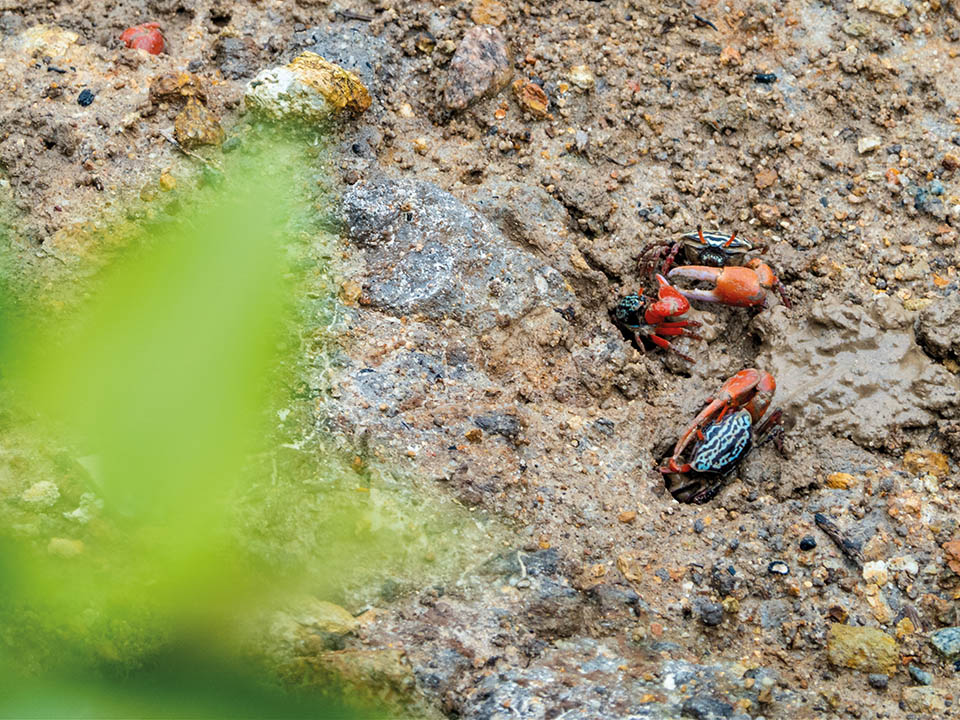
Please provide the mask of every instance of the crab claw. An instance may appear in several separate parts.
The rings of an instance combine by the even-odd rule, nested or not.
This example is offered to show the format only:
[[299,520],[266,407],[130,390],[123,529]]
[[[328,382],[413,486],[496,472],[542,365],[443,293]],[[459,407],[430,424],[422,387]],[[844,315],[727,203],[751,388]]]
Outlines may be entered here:
[[690,308],[689,302],[682,293],[672,286],[663,275],[657,274],[656,278],[659,284],[658,299],[646,309],[644,317],[645,322],[652,325],[657,325],[663,322],[667,317],[675,317],[685,314]]
[[680,290],[679,292],[689,300],[696,300],[721,303],[740,307],[763,306],[766,302],[767,290],[761,282],[761,278],[753,268],[739,266],[716,267],[700,266],[681,266],[670,271],[668,277],[672,279],[677,277],[708,282],[712,282],[715,286],[713,290]]
[[711,422],[720,420],[730,411],[741,407],[749,411],[754,422],[758,421],[769,406],[776,389],[776,382],[771,374],[748,368],[737,373],[725,382],[715,396],[708,399],[706,405],[690,424],[681,436],[674,449],[671,463],[680,456],[705,425]]
[[752,269],[757,274],[760,285],[766,289],[773,289],[777,291],[783,303],[787,308],[791,308],[792,305],[786,293],[782,284],[768,265],[764,263],[758,258],[755,258],[746,263],[745,267]]

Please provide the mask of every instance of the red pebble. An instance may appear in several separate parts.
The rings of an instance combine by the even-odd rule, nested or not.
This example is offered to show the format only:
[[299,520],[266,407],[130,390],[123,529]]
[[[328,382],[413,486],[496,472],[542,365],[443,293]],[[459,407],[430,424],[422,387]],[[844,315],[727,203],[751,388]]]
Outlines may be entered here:
[[156,55],[161,53],[164,49],[165,43],[164,38],[159,29],[160,25],[155,22],[151,22],[131,27],[124,31],[120,37],[127,47],[145,50],[148,53]]

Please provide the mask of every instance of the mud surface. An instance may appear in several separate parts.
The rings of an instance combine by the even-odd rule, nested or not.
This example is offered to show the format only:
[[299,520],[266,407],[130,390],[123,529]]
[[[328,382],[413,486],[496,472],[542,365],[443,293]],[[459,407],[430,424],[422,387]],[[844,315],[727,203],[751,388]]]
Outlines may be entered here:
[[[334,379],[318,406],[316,424],[349,442],[359,437],[428,481],[430,492],[494,515],[515,531],[509,548],[491,548],[489,561],[446,587],[392,586],[381,593],[377,618],[346,639],[348,649],[404,653],[419,695],[440,714],[473,718],[676,717],[852,717],[956,716],[959,684],[954,662],[927,642],[930,631],[960,624],[960,557],[949,567],[957,538],[960,391],[958,329],[960,21],[952,3],[743,1],[727,3],[564,2],[362,3],[164,1],[60,4],[52,0],[26,9],[3,5],[0,120],[4,191],[16,209],[14,241],[37,272],[82,273],[82,258],[99,252],[91,228],[121,205],[133,221],[162,207],[172,178],[188,189],[202,168],[167,142],[178,107],[148,98],[152,79],[186,69],[202,78],[208,108],[222,119],[230,143],[253,119],[242,111],[243,86],[258,72],[309,49],[359,74],[374,100],[363,116],[342,118],[326,168],[340,198],[348,324]],[[609,320],[616,297],[643,285],[635,261],[642,247],[700,224],[762,240],[793,304],[756,310],[697,307],[703,340],[676,343],[696,364],[654,349],[641,354]],[[707,397],[731,374],[751,365],[774,373],[787,426],[782,454],[771,443],[755,450],[715,499],[700,507],[675,503],[652,468]],[[878,627],[896,639],[901,666],[887,682],[826,661],[831,622]],[[457,45],[476,24],[495,24],[507,45],[464,74]],[[120,47],[116,39],[126,26],[151,19],[162,23],[169,51],[154,57]],[[540,86],[550,102],[545,118],[502,85],[507,62],[514,78]],[[845,554],[815,522],[817,512],[830,517],[851,543]],[[913,693],[909,663],[932,674],[932,689]],[[97,94],[92,106],[76,104],[85,87]],[[774,560],[786,562],[789,575],[770,571]]]

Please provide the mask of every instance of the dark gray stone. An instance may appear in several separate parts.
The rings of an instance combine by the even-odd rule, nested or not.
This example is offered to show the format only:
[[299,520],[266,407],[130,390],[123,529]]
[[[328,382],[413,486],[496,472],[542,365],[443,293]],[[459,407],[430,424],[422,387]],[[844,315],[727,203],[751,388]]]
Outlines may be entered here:
[[932,685],[934,680],[932,674],[911,663],[908,667],[908,671],[912,679],[917,683],[921,685]]
[[474,423],[481,429],[488,433],[499,434],[509,439],[514,439],[519,435],[521,427],[519,419],[515,414],[498,412],[496,413],[490,413],[474,418]]
[[868,675],[868,682],[873,689],[884,690],[887,688],[889,682],[889,678],[886,674],[873,673]]
[[396,53],[384,38],[372,35],[365,27],[341,23],[332,23],[311,28],[299,33],[295,33],[293,37],[295,48],[292,56],[304,51],[313,52],[357,75],[373,96],[384,83],[388,83],[395,77],[396,61]]
[[549,309],[574,305],[576,300],[560,273],[534,256],[510,244],[495,227],[480,214],[433,184],[411,180],[393,180],[382,176],[370,182],[352,185],[342,199],[348,238],[363,250],[368,267],[363,292],[371,305],[387,313],[399,316],[418,314],[437,320],[449,318],[471,327],[476,332],[512,323],[538,307]]
[[257,72],[261,63],[261,51],[253,38],[220,35],[217,40],[214,47],[214,62],[224,76],[231,79],[251,77]]
[[698,695],[688,699],[683,703],[680,715],[698,720],[722,720],[733,716],[734,708],[730,703],[708,695]]
[[703,599],[698,599],[696,603],[696,610],[699,617],[704,624],[708,626],[717,626],[722,623],[724,611],[722,605]]

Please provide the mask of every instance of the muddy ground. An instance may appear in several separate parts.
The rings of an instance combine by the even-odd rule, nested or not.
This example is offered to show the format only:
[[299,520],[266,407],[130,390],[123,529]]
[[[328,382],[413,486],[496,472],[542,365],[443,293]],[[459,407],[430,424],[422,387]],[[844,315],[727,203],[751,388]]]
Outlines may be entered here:
[[[453,718],[957,716],[959,670],[928,642],[932,631],[960,624],[959,523],[960,309],[957,226],[960,221],[960,16],[951,2],[577,2],[241,2],[174,0],[57,3],[2,3],[0,163],[24,267],[50,278],[82,274],[98,248],[97,223],[146,217],[201,176],[202,164],[167,141],[183,99],[149,97],[154,77],[185,70],[203,79],[206,107],[224,123],[228,145],[196,151],[213,161],[251,121],[242,101],[250,77],[309,48],[360,75],[374,100],[365,113],[340,117],[325,166],[339,204],[344,254],[342,295],[349,321],[335,378],[316,405],[316,424],[336,436],[363,441],[429,481],[428,489],[507,523],[514,539],[455,585],[419,588],[392,580],[380,591],[375,618],[344,640],[343,654],[395,658],[400,670],[369,670],[370,678],[393,678],[390,692]],[[792,303],[749,310],[696,306],[703,340],[678,340],[695,364],[656,349],[641,354],[609,320],[615,298],[646,283],[635,263],[643,246],[700,225],[762,241]],[[734,372],[751,365],[775,374],[787,424],[782,454],[771,443],[754,451],[716,497],[703,506],[676,503],[653,468],[709,394]],[[476,24],[497,26],[511,57],[499,70],[541,88],[549,104],[541,111],[508,85],[490,97],[472,97],[454,53]],[[879,628],[896,642],[896,663],[847,663],[827,651],[829,627],[834,623]],[[159,21],[168,49],[158,57],[121,47],[117,37],[129,24]],[[828,515],[850,540],[846,555],[813,520]],[[82,89],[96,93],[89,107],[76,103]]]

